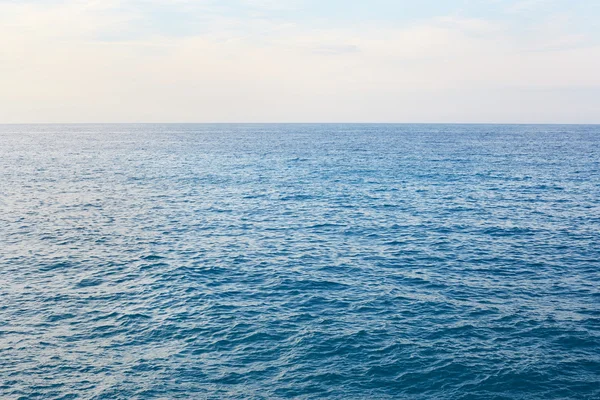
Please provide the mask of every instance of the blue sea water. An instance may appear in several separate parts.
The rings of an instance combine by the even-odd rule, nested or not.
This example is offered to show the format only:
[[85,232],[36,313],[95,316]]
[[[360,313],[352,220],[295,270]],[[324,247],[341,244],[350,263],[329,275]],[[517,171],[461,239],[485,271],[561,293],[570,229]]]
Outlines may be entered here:
[[600,399],[600,126],[460,125],[8,125],[0,126],[0,399],[318,399]]

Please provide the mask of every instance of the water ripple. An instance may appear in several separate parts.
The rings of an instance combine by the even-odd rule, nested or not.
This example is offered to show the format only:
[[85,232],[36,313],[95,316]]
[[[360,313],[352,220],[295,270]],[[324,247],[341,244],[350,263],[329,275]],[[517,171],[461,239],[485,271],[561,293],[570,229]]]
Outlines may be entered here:
[[0,397],[9,399],[244,398],[565,399],[600,399],[600,131],[595,126],[329,125],[0,125]]

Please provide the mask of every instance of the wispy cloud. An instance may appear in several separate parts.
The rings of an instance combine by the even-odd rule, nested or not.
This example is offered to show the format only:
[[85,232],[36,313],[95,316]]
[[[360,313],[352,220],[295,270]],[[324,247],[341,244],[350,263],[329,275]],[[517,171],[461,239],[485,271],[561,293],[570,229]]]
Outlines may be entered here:
[[347,45],[349,44],[343,45],[320,45],[313,48],[313,52],[317,54],[332,55],[338,55],[343,54],[356,53],[360,51],[359,47],[355,45]]
[[546,5],[548,6],[549,0],[520,0],[512,2],[506,9],[508,13],[516,13],[531,12],[537,10]]

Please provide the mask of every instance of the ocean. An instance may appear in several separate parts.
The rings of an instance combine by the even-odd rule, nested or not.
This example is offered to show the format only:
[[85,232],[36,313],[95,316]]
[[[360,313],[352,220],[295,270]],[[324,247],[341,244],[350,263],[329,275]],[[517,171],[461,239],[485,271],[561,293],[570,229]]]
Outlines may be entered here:
[[565,125],[219,124],[89,124],[81,125],[0,125],[0,399],[600,399],[600,126]]

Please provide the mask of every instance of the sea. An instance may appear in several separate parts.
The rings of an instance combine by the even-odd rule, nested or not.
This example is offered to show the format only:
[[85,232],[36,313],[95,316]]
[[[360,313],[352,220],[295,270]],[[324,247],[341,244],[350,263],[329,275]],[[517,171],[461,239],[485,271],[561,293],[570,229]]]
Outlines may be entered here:
[[0,399],[600,399],[600,125],[268,124],[51,124],[0,126]]

